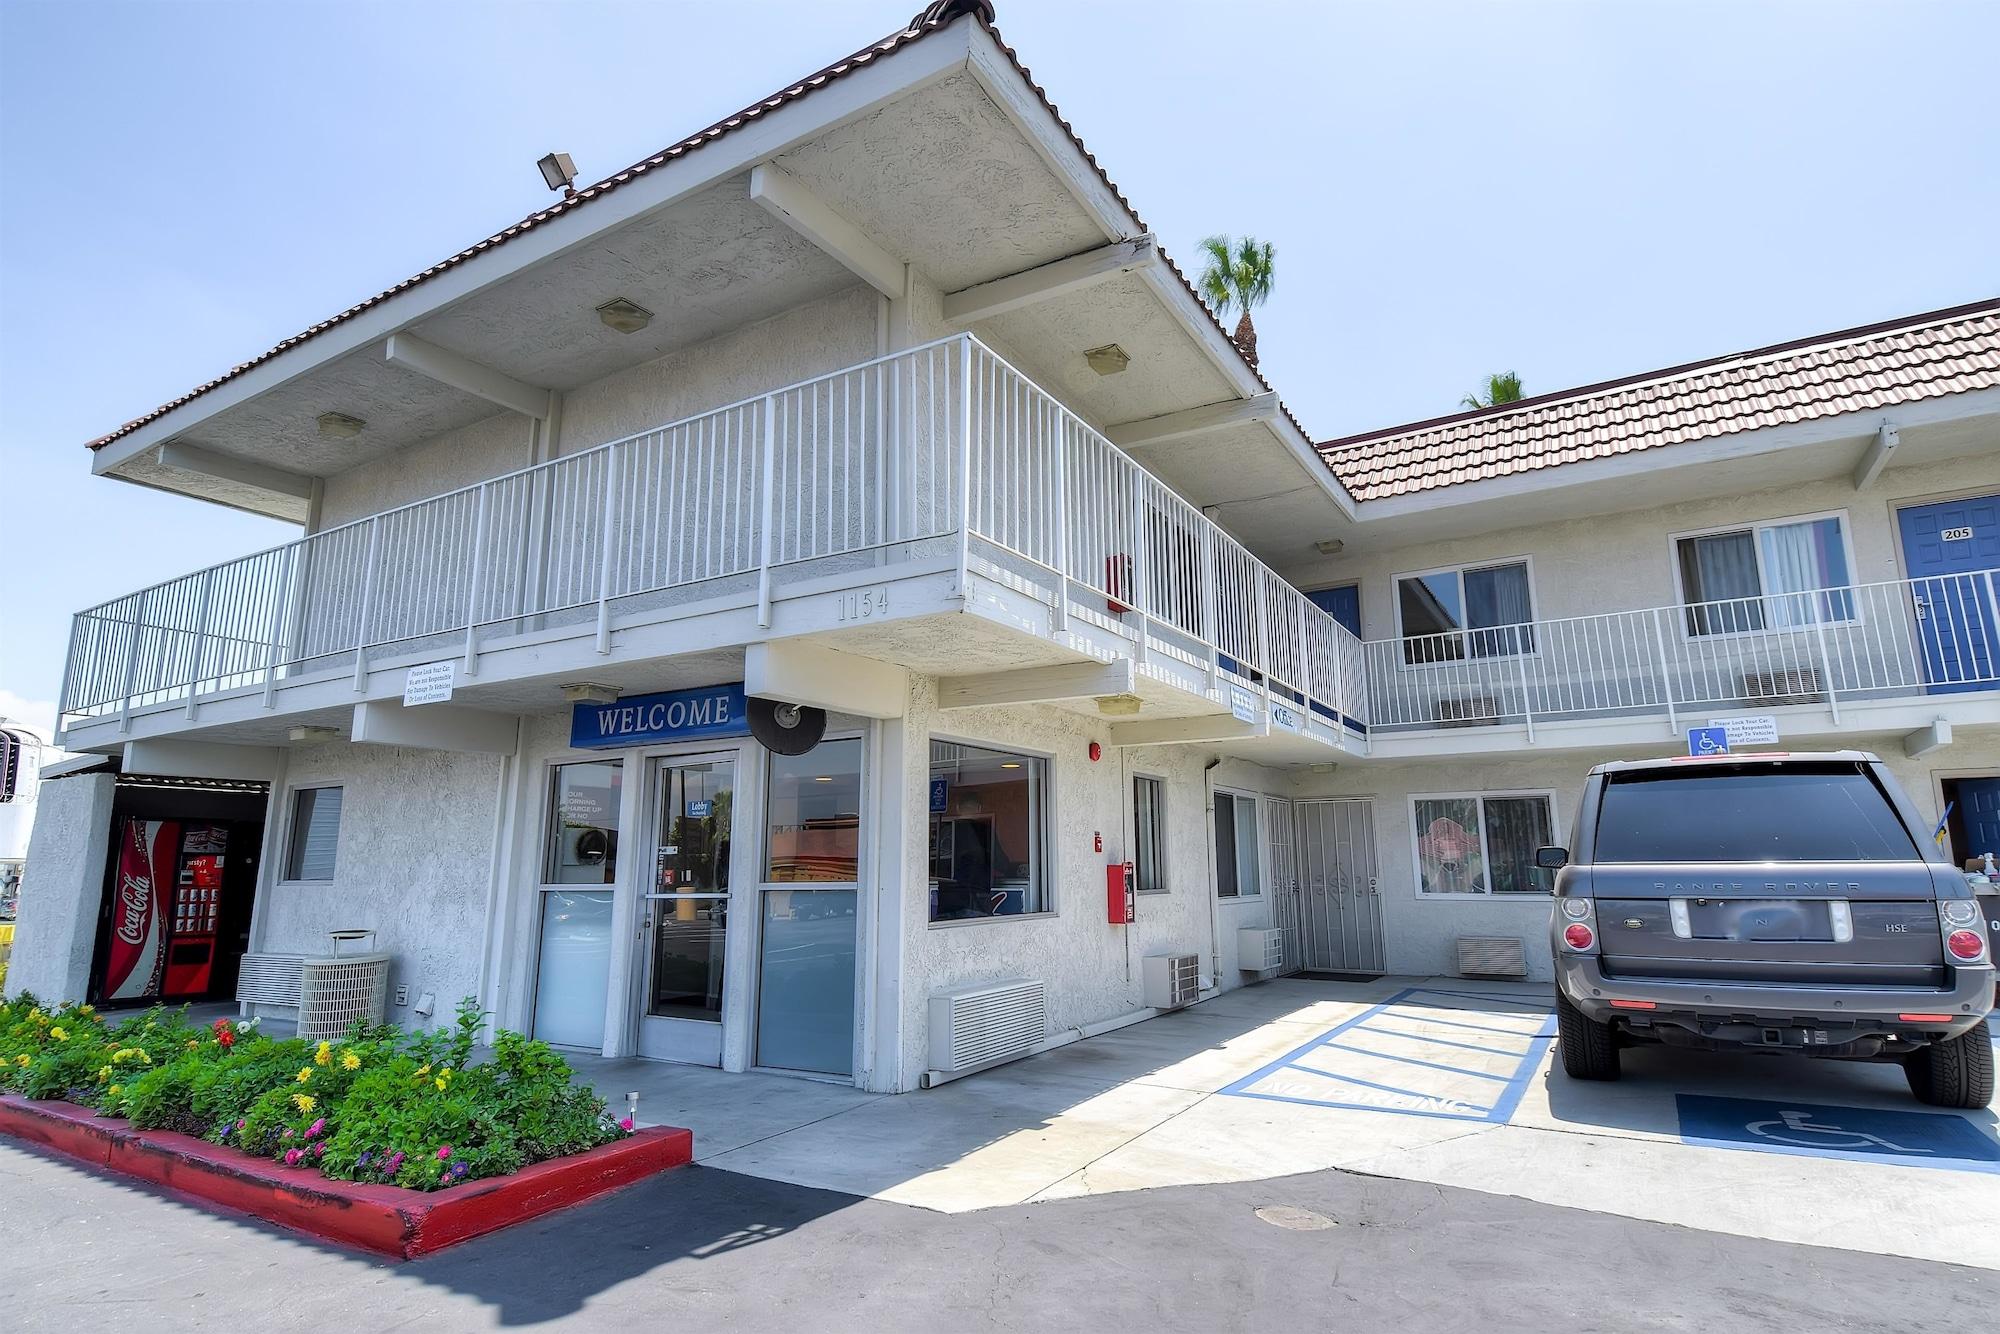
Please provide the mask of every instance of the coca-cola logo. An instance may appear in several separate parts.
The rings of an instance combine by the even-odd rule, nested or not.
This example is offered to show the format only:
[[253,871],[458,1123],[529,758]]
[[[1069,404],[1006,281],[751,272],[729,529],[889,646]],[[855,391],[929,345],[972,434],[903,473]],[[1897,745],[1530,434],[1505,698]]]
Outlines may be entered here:
[[119,940],[132,947],[137,947],[142,943],[151,899],[150,878],[126,873],[121,876],[120,913],[116,933]]

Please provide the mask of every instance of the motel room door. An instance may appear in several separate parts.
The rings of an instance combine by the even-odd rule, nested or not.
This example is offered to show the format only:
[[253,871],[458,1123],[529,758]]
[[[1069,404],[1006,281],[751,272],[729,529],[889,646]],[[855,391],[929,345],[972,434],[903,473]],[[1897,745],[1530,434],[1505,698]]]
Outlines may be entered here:
[[1927,693],[1940,693],[1992,689],[2000,675],[2000,609],[1995,603],[2000,567],[2000,494],[1902,508],[1897,512],[1905,566],[1912,583],[1912,601]]
[[1297,863],[1301,885],[1299,921],[1304,969],[1316,972],[1379,974],[1385,971],[1383,935],[1371,805],[1367,800],[1302,800],[1294,803],[1298,850]]
[[639,1054],[648,1058],[714,1066],[721,1065],[723,1000],[736,761],[733,755],[675,756],[652,761],[649,805],[653,815],[650,864],[645,865],[641,912],[643,998],[640,1011]]

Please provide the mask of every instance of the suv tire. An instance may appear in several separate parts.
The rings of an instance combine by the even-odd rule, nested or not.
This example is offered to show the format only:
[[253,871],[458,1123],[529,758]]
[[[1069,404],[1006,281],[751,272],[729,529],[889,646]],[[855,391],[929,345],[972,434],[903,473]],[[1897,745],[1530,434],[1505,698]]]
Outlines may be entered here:
[[1561,1057],[1566,1076],[1581,1080],[1608,1081],[1618,1079],[1620,1074],[1619,1051],[1611,1025],[1590,1020],[1558,988],[1556,1001]]
[[1994,1053],[1987,1020],[1983,1018],[1974,1028],[1956,1037],[1932,1044],[1904,1058],[1904,1068],[1911,1090],[1919,1101],[1936,1106],[1975,1110],[1987,1107],[1994,1095]]

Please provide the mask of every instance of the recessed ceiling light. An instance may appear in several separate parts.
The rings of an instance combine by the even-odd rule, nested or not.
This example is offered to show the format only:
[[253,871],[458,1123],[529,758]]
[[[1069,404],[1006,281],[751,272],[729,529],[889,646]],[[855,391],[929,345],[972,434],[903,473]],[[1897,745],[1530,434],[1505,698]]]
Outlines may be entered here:
[[831,776],[822,775],[820,776],[815,776],[814,781],[818,783],[829,783],[833,781]]
[[1102,377],[1121,373],[1128,368],[1131,358],[1123,348],[1114,343],[1087,350],[1082,354],[1090,368]]
[[340,439],[351,438],[359,434],[366,424],[364,420],[348,414],[336,411],[330,411],[321,414],[316,418],[319,435],[326,438]]
[[1018,769],[1022,767],[1019,762],[1005,761],[998,766],[1002,769],[1007,770]]
[[647,327],[653,317],[652,312],[623,297],[618,297],[595,307],[600,319],[607,327],[623,334],[632,334]]

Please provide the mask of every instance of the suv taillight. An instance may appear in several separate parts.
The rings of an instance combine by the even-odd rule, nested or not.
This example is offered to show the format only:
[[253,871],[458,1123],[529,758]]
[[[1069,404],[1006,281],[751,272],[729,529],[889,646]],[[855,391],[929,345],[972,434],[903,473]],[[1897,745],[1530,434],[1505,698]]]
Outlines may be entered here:
[[1953,958],[1961,962],[1975,962],[1983,955],[1986,943],[1984,937],[1976,931],[1968,929],[1961,929],[1950,932],[1946,939],[1946,948]]

